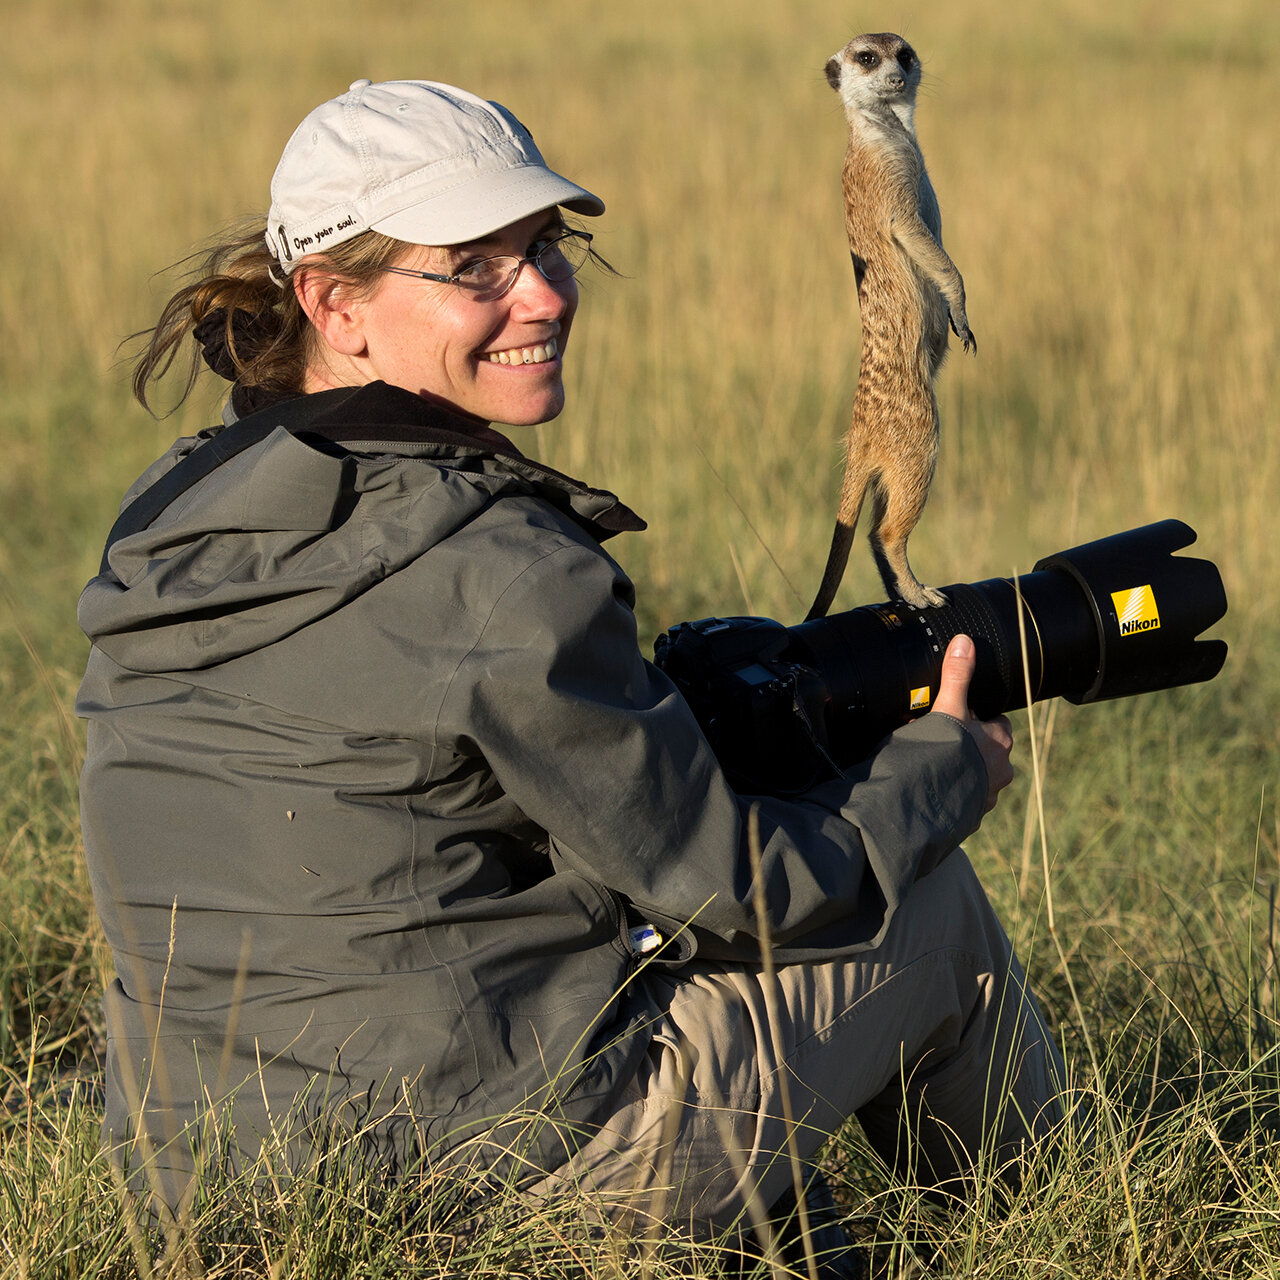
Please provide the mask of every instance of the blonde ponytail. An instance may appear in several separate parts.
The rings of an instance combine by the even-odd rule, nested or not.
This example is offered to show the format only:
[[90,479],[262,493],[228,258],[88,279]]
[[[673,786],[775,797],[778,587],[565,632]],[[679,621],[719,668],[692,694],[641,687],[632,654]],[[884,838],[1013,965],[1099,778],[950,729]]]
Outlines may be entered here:
[[[231,228],[221,239],[184,261],[196,263],[192,280],[169,298],[154,326],[130,336],[144,344],[133,365],[132,388],[136,399],[152,413],[148,392],[173,366],[189,336],[193,339],[185,382],[174,408],[181,404],[193,390],[202,363],[261,402],[300,395],[316,349],[316,335],[288,278],[282,277],[264,241],[265,222],[257,220]],[[393,265],[410,246],[371,230],[320,254],[310,255],[303,264],[318,268],[360,293],[372,293],[385,266]]]

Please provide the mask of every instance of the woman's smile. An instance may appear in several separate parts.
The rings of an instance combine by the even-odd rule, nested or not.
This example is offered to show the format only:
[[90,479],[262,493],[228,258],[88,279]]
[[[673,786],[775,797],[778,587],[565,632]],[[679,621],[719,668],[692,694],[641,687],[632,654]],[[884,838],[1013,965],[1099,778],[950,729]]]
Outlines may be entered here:
[[506,365],[518,365],[541,364],[555,359],[558,352],[558,341],[553,337],[543,343],[525,347],[516,347],[483,353],[481,357],[492,363]]

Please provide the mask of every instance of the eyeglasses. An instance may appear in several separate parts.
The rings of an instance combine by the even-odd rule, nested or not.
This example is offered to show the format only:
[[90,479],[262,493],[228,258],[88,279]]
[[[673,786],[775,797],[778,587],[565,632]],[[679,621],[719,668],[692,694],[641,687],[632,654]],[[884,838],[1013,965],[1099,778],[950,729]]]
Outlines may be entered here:
[[386,272],[453,285],[466,297],[477,302],[486,302],[500,299],[513,287],[523,266],[531,262],[546,280],[553,283],[561,283],[573,277],[590,256],[592,237],[589,233],[575,230],[567,230],[540,244],[536,251],[524,257],[509,255],[482,258],[470,263],[453,276],[393,266],[382,268]]

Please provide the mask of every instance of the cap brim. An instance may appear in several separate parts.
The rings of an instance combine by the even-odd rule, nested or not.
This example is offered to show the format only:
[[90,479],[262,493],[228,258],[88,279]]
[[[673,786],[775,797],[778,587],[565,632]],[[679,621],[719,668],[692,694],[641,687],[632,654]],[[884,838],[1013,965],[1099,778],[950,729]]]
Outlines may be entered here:
[[592,193],[544,167],[530,165],[477,175],[467,182],[371,223],[371,229],[408,243],[445,246],[480,239],[534,213],[557,205],[591,217],[604,213],[604,203]]

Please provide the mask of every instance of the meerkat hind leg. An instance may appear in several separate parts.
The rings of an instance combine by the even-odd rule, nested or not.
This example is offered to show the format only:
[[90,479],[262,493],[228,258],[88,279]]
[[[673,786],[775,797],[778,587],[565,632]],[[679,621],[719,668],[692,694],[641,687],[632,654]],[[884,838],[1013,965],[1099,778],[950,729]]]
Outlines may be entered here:
[[910,569],[907,556],[907,541],[920,516],[928,490],[927,484],[916,501],[909,492],[905,500],[901,492],[887,491],[881,484],[875,488],[873,512],[869,538],[876,565],[887,593],[917,608],[946,606],[947,599],[944,593],[921,583]]

